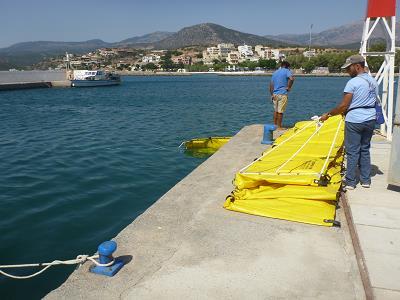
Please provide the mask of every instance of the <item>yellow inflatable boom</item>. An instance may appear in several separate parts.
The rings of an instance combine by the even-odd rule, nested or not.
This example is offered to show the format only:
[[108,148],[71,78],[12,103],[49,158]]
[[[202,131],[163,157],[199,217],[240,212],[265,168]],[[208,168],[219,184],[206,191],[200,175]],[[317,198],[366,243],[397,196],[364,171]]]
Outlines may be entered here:
[[185,151],[193,156],[205,157],[213,154],[230,140],[230,137],[209,137],[207,138],[198,138],[183,142],[182,145],[185,149]]
[[224,207],[230,210],[263,216],[326,226],[332,226],[334,223],[336,203],[341,183],[341,177],[343,158],[344,122],[341,116],[329,118],[325,123],[319,123],[315,121],[305,121],[296,123],[294,127],[275,140],[273,147],[264,152],[258,159],[238,172],[234,180],[235,189],[225,202]]

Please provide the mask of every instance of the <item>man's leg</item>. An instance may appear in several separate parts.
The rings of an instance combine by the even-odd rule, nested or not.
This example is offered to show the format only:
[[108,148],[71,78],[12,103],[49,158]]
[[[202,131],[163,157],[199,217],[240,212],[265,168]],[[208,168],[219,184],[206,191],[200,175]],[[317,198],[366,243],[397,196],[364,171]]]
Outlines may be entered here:
[[278,115],[277,116],[278,106],[278,100],[279,102],[278,96],[274,94],[272,97],[272,99],[274,111],[273,119],[274,125],[277,125]]
[[370,143],[375,125],[375,120],[370,121],[362,123],[364,126],[361,137],[360,154],[359,162],[360,168],[360,179],[361,183],[366,184],[371,184],[371,171],[370,148]]
[[278,106],[278,117],[277,124],[279,128],[282,128],[283,114],[285,112],[288,100],[288,97],[285,93],[284,95],[280,95],[280,100]]
[[357,183],[356,180],[356,169],[358,164],[360,153],[360,145],[361,139],[360,128],[360,124],[347,122],[345,124],[345,147],[347,158],[347,164],[345,180],[346,180],[346,185],[355,187]]
[[277,113],[277,121],[276,126],[277,124],[278,128],[282,128],[282,125],[283,113]]

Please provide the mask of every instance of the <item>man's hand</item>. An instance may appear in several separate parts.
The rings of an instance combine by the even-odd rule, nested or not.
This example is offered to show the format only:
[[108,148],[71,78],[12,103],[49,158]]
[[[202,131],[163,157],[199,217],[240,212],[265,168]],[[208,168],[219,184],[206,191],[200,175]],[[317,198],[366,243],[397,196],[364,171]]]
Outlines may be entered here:
[[286,90],[289,92],[291,89],[291,87],[286,87]]
[[327,120],[331,115],[329,113],[325,113],[320,117],[319,121],[323,122]]

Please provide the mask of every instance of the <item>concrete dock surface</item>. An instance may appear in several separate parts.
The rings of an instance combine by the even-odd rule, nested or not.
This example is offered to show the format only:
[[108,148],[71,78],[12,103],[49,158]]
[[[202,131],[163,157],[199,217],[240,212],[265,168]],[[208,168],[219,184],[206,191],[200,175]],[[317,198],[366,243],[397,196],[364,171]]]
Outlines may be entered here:
[[223,147],[170,190],[140,216],[129,225],[114,239],[119,245],[115,257],[122,256],[129,262],[112,278],[93,274],[88,271],[90,263],[86,263],[72,274],[62,286],[47,295],[45,299],[290,299],[366,299],[352,242],[342,208],[337,210],[337,219],[342,223],[342,227],[324,227],[255,216],[226,210],[222,207],[226,196],[233,190],[232,181],[236,172],[259,156],[268,146],[260,144],[263,133],[263,125],[246,126]]
[[400,299],[400,188],[395,186],[388,185],[387,177],[388,173],[391,147],[390,143],[386,142],[382,139],[374,138],[371,148],[372,178],[371,188],[364,188],[359,185],[353,190],[347,192],[347,201],[351,211],[354,227],[357,234],[365,266],[368,273],[373,295],[375,299]]

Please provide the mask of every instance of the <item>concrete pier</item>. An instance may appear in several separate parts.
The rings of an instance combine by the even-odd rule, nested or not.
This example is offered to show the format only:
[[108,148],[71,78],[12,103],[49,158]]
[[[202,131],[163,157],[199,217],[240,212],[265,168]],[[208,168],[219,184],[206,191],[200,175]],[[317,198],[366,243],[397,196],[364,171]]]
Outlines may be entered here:
[[65,70],[51,71],[37,71],[0,71],[0,91],[5,90],[14,90],[25,89],[40,88],[63,87],[70,87],[71,85],[70,81],[66,79]]
[[29,89],[40,88],[50,88],[52,87],[52,83],[50,82],[20,82],[16,83],[0,83],[0,91],[9,90]]
[[371,188],[364,188],[357,184],[356,190],[348,191],[346,194],[355,231],[356,245],[356,249],[358,257],[363,260],[363,267],[368,279],[369,289],[374,299],[390,300],[391,299],[400,299],[400,187],[393,186],[389,185],[388,180],[389,161],[391,148],[391,144],[375,135],[371,148],[372,176],[372,181]]
[[89,263],[74,272],[62,286],[47,295],[45,299],[364,299],[365,295],[343,209],[338,209],[337,219],[343,224],[341,228],[316,226],[243,214],[222,209],[225,198],[233,189],[232,181],[236,172],[259,156],[267,147],[261,144],[263,125],[252,125],[244,128],[223,147],[170,190],[115,238],[118,244],[117,256],[123,256],[128,262],[117,275],[111,278],[88,273]]
[[59,81],[53,81],[51,82],[52,86],[52,87],[61,88],[71,87],[71,81],[69,80],[61,80]]

